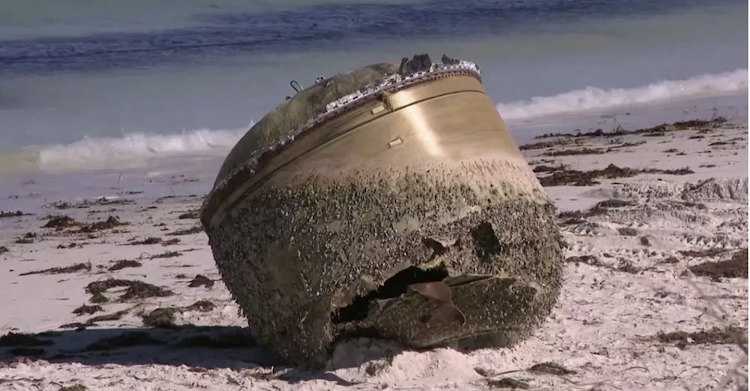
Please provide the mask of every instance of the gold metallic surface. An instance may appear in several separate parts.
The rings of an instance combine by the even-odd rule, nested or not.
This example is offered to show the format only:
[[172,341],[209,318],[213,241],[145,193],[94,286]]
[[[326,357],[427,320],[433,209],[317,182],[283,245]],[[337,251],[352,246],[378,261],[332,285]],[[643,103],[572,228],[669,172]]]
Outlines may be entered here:
[[467,160],[498,159],[524,162],[523,158],[494,105],[477,79],[469,76],[456,76],[429,81],[392,94],[381,96],[380,100],[359,107],[323,124],[309,135],[300,139],[272,159],[225,198],[223,204],[213,213],[212,222],[217,219],[238,200],[267,182],[271,185],[289,184],[297,176],[305,174],[340,175],[367,168],[386,169],[391,167],[426,166],[439,163],[444,164],[459,163]]

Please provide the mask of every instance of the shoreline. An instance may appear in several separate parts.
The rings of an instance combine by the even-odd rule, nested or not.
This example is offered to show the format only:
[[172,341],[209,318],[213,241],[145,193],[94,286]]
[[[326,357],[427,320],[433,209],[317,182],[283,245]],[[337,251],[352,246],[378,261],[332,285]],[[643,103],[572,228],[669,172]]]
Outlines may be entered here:
[[[186,166],[196,167],[201,174],[214,176],[229,151],[254,123],[250,123],[235,129],[198,129],[164,134],[150,133],[125,133],[120,137],[86,138],[67,143],[47,145],[38,145],[0,149],[0,183],[60,174],[67,175],[99,175],[109,173],[146,176],[163,171],[173,171],[178,174],[184,174]],[[642,128],[689,119],[723,116],[738,124],[747,122],[747,91],[743,94],[721,94],[716,96],[688,97],[655,102],[651,105],[635,104],[600,109],[578,110],[523,119],[510,119],[501,104],[497,105],[515,141],[520,144],[528,142],[538,135],[561,128],[591,130],[599,128],[609,131],[619,126],[631,129]]]
[[[739,361],[741,371],[747,371],[747,356],[735,346],[734,337],[747,334],[748,140],[747,123],[707,121],[643,131],[547,137],[521,142],[526,159],[542,181],[556,186],[544,187],[558,208],[558,222],[567,245],[564,288],[551,317],[535,335],[515,348],[486,350],[465,354],[444,348],[425,352],[403,351],[391,344],[361,339],[339,345],[327,373],[273,365],[256,347],[244,328],[247,323],[221,281],[197,217],[206,181],[213,182],[213,176],[197,172],[154,175],[152,185],[145,185],[142,176],[111,173],[93,189],[74,181],[65,192],[43,192],[44,183],[32,183],[1,193],[0,210],[22,211],[22,216],[0,216],[0,298],[7,315],[0,320],[0,387],[52,389],[80,384],[91,390],[149,387],[182,390],[204,387],[221,391],[248,387],[286,390],[307,389],[444,389],[483,390],[524,383],[532,389],[630,389],[663,390],[717,386]],[[77,198],[82,192],[118,198]],[[714,317],[709,310],[721,308],[726,312]],[[7,337],[9,332],[41,334]],[[65,215],[74,220],[47,218],[51,215]]]

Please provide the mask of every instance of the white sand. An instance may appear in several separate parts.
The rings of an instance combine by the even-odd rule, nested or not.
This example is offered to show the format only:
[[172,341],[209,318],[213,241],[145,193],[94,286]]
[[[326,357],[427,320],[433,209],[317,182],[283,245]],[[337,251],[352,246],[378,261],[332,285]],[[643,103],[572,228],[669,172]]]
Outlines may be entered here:
[[[587,148],[642,141],[647,143],[602,154],[551,158],[538,156],[547,150],[527,150],[530,163],[565,164],[582,171],[609,165],[636,168],[692,168],[696,173],[683,176],[645,174],[586,187],[564,186],[547,188],[560,210],[584,209],[610,197],[637,201],[637,206],[615,208],[582,222],[563,225],[563,234],[568,243],[567,257],[593,255],[598,262],[567,262],[565,284],[554,313],[534,337],[511,349],[486,350],[465,354],[445,349],[426,352],[403,351],[390,342],[355,340],[338,347],[326,373],[274,365],[265,353],[251,347],[224,349],[174,346],[186,337],[198,335],[236,335],[245,322],[216,272],[205,233],[167,237],[171,231],[196,225],[196,219],[178,219],[179,214],[198,208],[200,197],[174,197],[157,203],[143,198],[137,204],[97,206],[71,210],[44,208],[23,211],[37,215],[0,219],[0,244],[10,251],[0,255],[0,335],[10,332],[38,333],[52,330],[42,351],[14,350],[22,356],[41,352],[38,358],[12,356],[13,346],[0,347],[0,390],[55,390],[79,384],[90,390],[332,390],[348,388],[359,390],[476,390],[499,389],[513,379],[527,383],[532,390],[700,390],[737,387],[729,373],[734,367],[747,374],[747,357],[735,343],[663,343],[652,338],[659,332],[708,330],[731,325],[748,328],[748,287],[747,278],[722,278],[715,280],[686,273],[688,267],[705,261],[729,259],[736,249],[748,247],[748,215],[747,126],[719,130],[701,139],[689,138],[698,132],[686,131],[659,137],[628,136],[585,140]],[[83,290],[89,282],[111,278],[141,280],[171,289],[176,295],[115,303],[123,288],[109,289],[102,313],[78,316],[71,312],[92,297]],[[141,316],[158,307],[184,307],[176,315],[177,323],[203,327],[174,330],[146,330],[153,338],[169,344],[141,345],[93,351],[84,348],[101,339],[144,328]],[[85,223],[115,215],[130,225],[88,234],[65,234],[41,228],[50,212],[64,213]],[[61,325],[127,309],[128,313],[119,320],[100,322],[86,330],[60,329]],[[47,268],[68,266],[89,261],[92,270],[61,274],[19,274]],[[554,362],[576,373],[558,375],[526,371],[534,364]],[[129,239],[150,237],[179,238],[179,244],[127,245]],[[120,259],[139,259],[143,266],[113,271],[105,270]],[[215,281],[213,287],[188,287],[189,281],[199,273]],[[711,257],[691,257],[679,251],[710,249],[727,250]],[[207,312],[183,309],[200,300],[208,300],[216,306]],[[31,244],[14,244],[14,240],[28,231],[40,234]],[[181,251],[178,257],[149,259],[166,251]],[[708,146],[711,142],[733,139],[734,145]],[[635,236],[622,236],[620,228],[633,228]],[[621,270],[623,265],[636,268],[633,273]],[[673,147],[684,154],[662,152]]]

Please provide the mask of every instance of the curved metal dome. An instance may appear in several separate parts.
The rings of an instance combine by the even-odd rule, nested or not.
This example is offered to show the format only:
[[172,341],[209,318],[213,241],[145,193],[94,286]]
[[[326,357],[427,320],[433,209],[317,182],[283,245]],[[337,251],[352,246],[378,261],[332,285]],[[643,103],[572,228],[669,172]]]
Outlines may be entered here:
[[249,326],[260,344],[288,362],[323,365],[339,339],[364,335],[393,339],[413,347],[453,346],[464,349],[511,345],[527,337],[547,317],[558,296],[562,277],[563,254],[554,207],[519,151],[498,112],[481,85],[479,69],[472,63],[443,57],[442,63],[432,63],[426,54],[394,64],[376,64],[320,81],[294,96],[256,124],[230,152],[200,213],[220,274],[247,317]]
[[288,133],[303,126],[309,120],[325,113],[328,104],[361,89],[398,71],[399,64],[380,63],[368,66],[319,81],[295,95],[269,113],[256,123],[250,129],[238,142],[228,155],[217,176],[215,185],[221,182],[231,172],[247,161],[253,152],[268,147],[278,139]]

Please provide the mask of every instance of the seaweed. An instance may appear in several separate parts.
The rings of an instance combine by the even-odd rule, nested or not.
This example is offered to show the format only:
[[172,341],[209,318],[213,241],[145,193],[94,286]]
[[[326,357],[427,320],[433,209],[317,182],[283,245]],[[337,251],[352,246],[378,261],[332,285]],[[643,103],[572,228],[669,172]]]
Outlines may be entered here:
[[33,271],[29,272],[21,273],[20,276],[34,275],[39,274],[44,274],[48,275],[57,274],[62,274],[73,273],[83,271],[91,271],[91,263],[79,263],[71,266],[65,267],[56,267],[40,270]]

